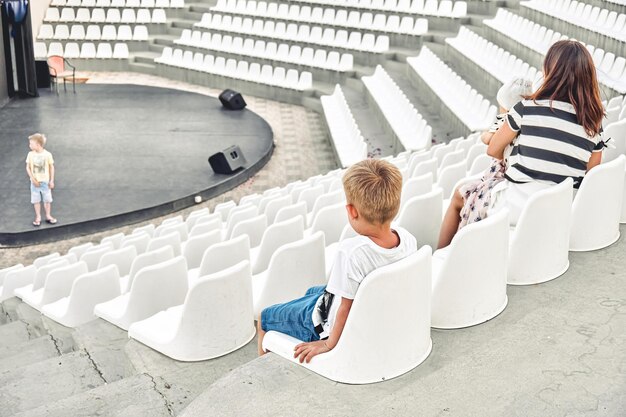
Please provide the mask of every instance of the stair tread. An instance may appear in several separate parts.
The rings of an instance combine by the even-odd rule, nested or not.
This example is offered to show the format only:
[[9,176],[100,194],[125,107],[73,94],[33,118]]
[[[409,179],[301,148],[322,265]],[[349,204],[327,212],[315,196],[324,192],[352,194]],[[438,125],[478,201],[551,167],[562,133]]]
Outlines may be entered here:
[[57,348],[55,346],[54,342],[50,336],[43,336],[18,344],[12,345],[8,345],[0,347],[0,372],[13,368],[23,366],[23,364],[30,364],[51,358],[59,355]]

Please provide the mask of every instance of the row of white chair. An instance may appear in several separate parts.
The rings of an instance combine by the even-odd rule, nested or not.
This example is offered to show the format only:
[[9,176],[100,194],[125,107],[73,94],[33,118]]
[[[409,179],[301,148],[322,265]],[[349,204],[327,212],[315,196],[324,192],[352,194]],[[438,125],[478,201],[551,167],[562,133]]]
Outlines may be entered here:
[[389,37],[385,35],[378,35],[356,31],[349,32],[343,29],[325,28],[303,24],[276,22],[272,20],[245,18],[238,16],[223,15],[218,13],[204,13],[200,22],[195,23],[195,27],[231,32],[237,35],[245,34],[272,38],[282,40],[295,41],[353,50],[380,53],[385,52],[389,49]]
[[[467,16],[467,2],[463,1],[437,0],[296,0],[303,3],[332,6],[336,8],[341,7],[372,10],[375,11],[385,11],[399,13],[405,13],[444,17],[458,18]],[[222,3],[232,6],[234,0],[218,0],[218,4]],[[239,11],[242,10],[241,0],[236,1],[235,10]]]
[[316,49],[283,43],[267,42],[251,38],[233,37],[229,35],[223,36],[219,33],[213,33],[184,29],[179,40],[174,40],[174,44],[210,49],[216,51],[243,55],[258,58],[262,58],[338,71],[350,71],[353,67],[353,54],[341,53],[335,51],[328,51],[324,49]]
[[88,25],[86,31],[84,26],[79,24],[72,24],[71,29],[66,24],[59,24],[55,26],[47,24],[42,24],[39,31],[38,39],[43,40],[87,40],[96,41],[100,40],[107,41],[128,41],[132,40],[137,41],[148,41],[148,30],[146,25],[136,25],[132,27],[129,25],[105,25],[101,27],[98,25]]
[[305,23],[312,23],[360,29],[388,32],[420,36],[428,32],[428,20],[424,18],[415,19],[409,16],[389,15],[381,13],[375,15],[369,12],[338,10],[331,8],[313,7],[306,5],[301,7],[297,4],[256,2],[255,0],[238,0],[245,3],[245,8],[231,9],[228,4],[220,5],[220,2],[211,10],[224,13],[237,13],[249,16],[290,20]]
[[226,59],[222,57],[182,50],[165,47],[160,57],[154,59],[158,63],[209,73],[264,84],[303,91],[312,88],[312,74],[307,71],[298,72],[294,69],[286,69],[282,67],[274,67],[268,64],[250,63],[244,60]]
[[514,77],[522,77],[536,83],[541,79],[541,74],[538,70],[514,55],[470,30],[462,26],[455,38],[446,38],[446,42],[460,53],[490,74],[496,78],[502,83],[506,83]]
[[[483,21],[493,29],[543,55],[554,42],[568,37],[538,24],[504,9],[499,9],[494,19]],[[610,52],[605,53],[603,49],[587,44],[586,46],[592,55],[596,66],[599,82],[621,93],[626,92],[626,58],[617,56]]]
[[355,120],[348,105],[340,85],[336,84],[333,94],[324,96],[320,98],[333,145],[342,167],[347,167],[357,162],[367,158],[367,145]]
[[49,6],[61,7],[65,6],[70,7],[95,7],[106,8],[110,7],[125,8],[123,7],[132,8],[181,8],[185,6],[184,0],[52,0]]
[[67,8],[60,9],[55,7],[51,7],[46,10],[44,22],[66,22],[89,23],[131,23],[146,24],[150,23],[161,24],[167,22],[167,17],[164,9],[153,9],[151,14],[149,9],[122,9],[120,14],[120,9],[114,8],[107,9],[99,8],[90,9],[86,8],[80,8],[75,12],[73,8]]
[[432,136],[432,129],[406,96],[381,65],[378,64],[373,75],[361,77],[363,82],[378,106],[400,142],[405,150],[421,150],[430,148]]
[[621,13],[598,7],[586,2],[573,0],[531,0],[520,2],[520,6],[532,9],[596,33],[615,39],[622,41],[626,41],[626,14]]
[[129,55],[128,45],[124,43],[115,43],[112,48],[111,43],[100,43],[96,44],[89,42],[80,44],[73,42],[66,43],[65,48],[61,42],[51,42],[47,48],[45,42],[35,42],[34,49],[35,58],[43,58],[51,56],[61,56],[67,58],[73,58],[90,59],[94,58],[101,59],[127,59]]
[[475,90],[430,50],[427,46],[423,46],[418,57],[408,57],[407,61],[415,72],[420,76],[442,101],[459,119],[471,131],[487,130],[493,122],[497,114],[497,108]]

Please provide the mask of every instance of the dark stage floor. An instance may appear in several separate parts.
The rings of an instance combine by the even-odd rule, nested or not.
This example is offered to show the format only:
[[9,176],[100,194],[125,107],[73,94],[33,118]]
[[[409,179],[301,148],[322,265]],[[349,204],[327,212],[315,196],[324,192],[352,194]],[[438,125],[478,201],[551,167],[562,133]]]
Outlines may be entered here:
[[[0,110],[0,245],[11,245],[38,243],[88,233],[161,215],[193,204],[193,197],[199,194],[206,198],[217,195],[243,182],[264,166],[271,156],[273,148],[273,133],[267,122],[252,111],[225,111],[217,99],[197,94],[161,88],[131,85],[86,85],[77,86],[78,94],[53,94],[45,89],[37,99],[15,99]],[[29,180],[25,170],[25,159],[29,150],[27,137],[37,131],[48,136],[47,149],[54,155],[56,169],[53,214],[60,222],[55,226],[43,224],[36,230],[31,224],[34,214],[29,195]],[[233,175],[214,174],[207,161],[209,156],[233,144],[239,145],[247,161],[245,169]]]

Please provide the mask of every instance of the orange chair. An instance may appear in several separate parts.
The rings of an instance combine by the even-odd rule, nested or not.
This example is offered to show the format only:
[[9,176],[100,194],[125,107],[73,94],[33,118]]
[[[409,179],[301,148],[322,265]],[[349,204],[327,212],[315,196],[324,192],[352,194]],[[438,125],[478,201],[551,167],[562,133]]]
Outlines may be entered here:
[[[76,93],[75,86],[75,67],[69,63],[69,61],[63,57],[58,55],[51,55],[47,60],[50,76],[54,80],[55,88],[58,95],[58,81],[62,78],[64,86],[64,91],[66,91],[66,80],[71,79],[73,86],[73,92]],[[72,69],[66,70],[66,65]]]

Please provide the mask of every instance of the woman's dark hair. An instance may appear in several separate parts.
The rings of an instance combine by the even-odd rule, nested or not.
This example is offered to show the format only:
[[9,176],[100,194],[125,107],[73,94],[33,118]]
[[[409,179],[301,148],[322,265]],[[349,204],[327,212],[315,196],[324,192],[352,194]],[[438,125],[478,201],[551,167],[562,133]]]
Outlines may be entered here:
[[562,40],[553,44],[546,54],[543,65],[544,79],[542,84],[536,92],[528,98],[535,100],[547,99],[567,102],[573,105],[576,112],[578,122],[584,129],[588,136],[592,137],[600,133],[604,111],[600,95],[595,66],[590,53],[581,43],[573,40]]

